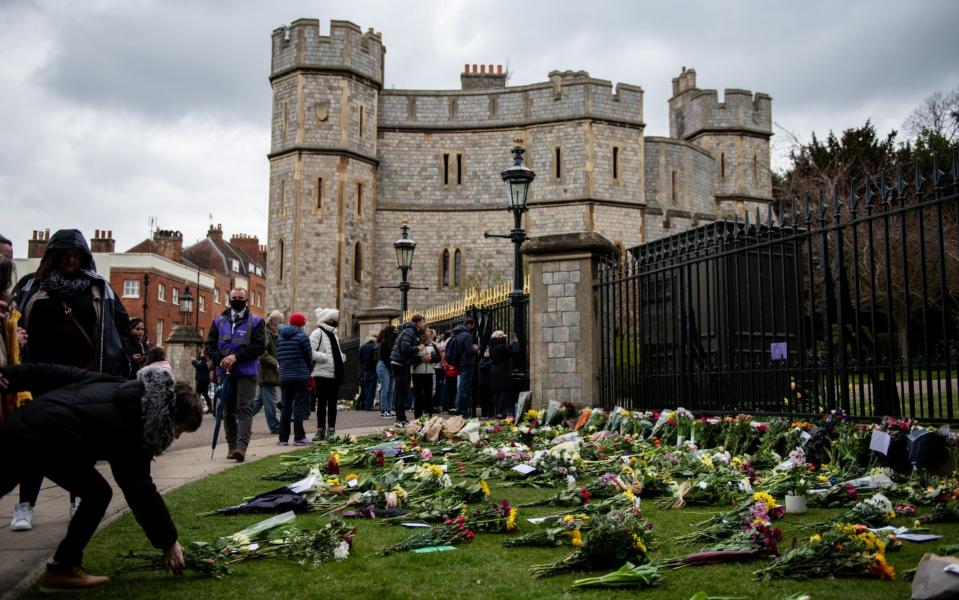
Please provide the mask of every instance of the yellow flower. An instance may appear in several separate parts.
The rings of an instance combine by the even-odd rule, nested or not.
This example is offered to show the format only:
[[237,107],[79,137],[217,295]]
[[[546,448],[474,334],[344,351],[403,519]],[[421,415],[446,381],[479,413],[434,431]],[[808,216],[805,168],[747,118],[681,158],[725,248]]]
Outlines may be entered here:
[[344,479],[345,481],[356,480],[358,480],[358,474],[354,472],[350,472]]
[[408,494],[402,487],[397,484],[397,485],[394,486],[393,491],[396,493],[398,497],[402,498],[406,498]]
[[486,481],[481,479],[480,482],[480,486],[482,491],[484,495],[488,497],[491,494],[490,489]]
[[574,521],[574,517],[571,515],[565,515],[562,520],[565,523],[571,523]]
[[628,500],[633,501],[635,495],[631,488],[626,488],[623,493],[627,498]]
[[791,390],[795,390],[796,388],[796,384],[794,380],[790,382],[790,388]]
[[518,511],[515,507],[510,509],[506,524],[507,530],[511,532],[516,530],[516,520]]
[[426,464],[429,470],[430,474],[437,478],[442,478],[444,472],[442,468],[438,465]]
[[815,543],[820,542],[822,538],[819,534],[813,534],[809,539],[810,543]]
[[340,484],[338,483],[340,483],[338,478],[330,478],[325,481],[326,485],[335,486]]
[[777,504],[775,500],[771,495],[766,492],[755,492],[752,497],[754,502],[763,502],[768,509],[776,508]]
[[714,465],[710,457],[704,454],[700,457],[701,463],[705,466],[707,470],[712,471],[715,469]]
[[581,535],[578,529],[571,530],[571,546],[578,547],[582,546],[582,540]]
[[641,537],[636,534],[633,534],[634,546],[638,549],[644,554],[648,553],[647,547],[645,545]]

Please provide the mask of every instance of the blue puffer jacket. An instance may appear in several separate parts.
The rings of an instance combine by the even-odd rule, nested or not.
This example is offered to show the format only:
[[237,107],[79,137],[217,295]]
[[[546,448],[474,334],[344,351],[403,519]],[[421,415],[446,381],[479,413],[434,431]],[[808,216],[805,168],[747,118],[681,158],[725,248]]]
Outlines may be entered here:
[[312,350],[309,338],[301,328],[290,325],[283,325],[278,329],[277,348],[277,360],[279,364],[280,382],[306,381],[310,378],[312,366]]

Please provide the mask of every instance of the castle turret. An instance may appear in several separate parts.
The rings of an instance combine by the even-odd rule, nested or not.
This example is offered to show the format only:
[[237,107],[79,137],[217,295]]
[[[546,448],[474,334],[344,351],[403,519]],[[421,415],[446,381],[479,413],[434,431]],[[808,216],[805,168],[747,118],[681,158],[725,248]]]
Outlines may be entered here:
[[697,145],[711,153],[715,160],[714,193],[720,214],[742,213],[756,205],[769,203],[772,199],[769,140],[772,135],[771,96],[739,89],[725,89],[723,101],[719,101],[717,90],[703,90],[696,87],[696,70],[684,68],[680,75],[672,80],[673,94],[669,101],[670,137]]
[[355,23],[332,20],[328,36],[321,35],[319,20],[301,19],[273,31],[271,81],[273,92],[273,107],[270,172],[269,240],[275,240],[268,252],[268,303],[274,308],[311,314],[316,306],[337,307],[341,310],[341,329],[349,328],[350,315],[372,301],[372,248],[361,247],[373,238],[377,161],[377,98],[382,87],[385,50],[380,35],[371,29],[364,33]]

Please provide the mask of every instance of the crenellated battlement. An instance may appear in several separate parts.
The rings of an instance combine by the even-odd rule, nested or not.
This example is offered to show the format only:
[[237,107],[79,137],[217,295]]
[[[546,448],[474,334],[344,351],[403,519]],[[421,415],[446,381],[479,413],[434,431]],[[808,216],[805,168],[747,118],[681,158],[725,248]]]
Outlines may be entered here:
[[271,80],[300,68],[352,72],[373,82],[378,86],[382,87],[385,49],[380,35],[371,28],[364,33],[359,26],[349,21],[331,20],[329,35],[320,35],[320,21],[316,19],[297,19],[288,26],[275,29],[272,34],[272,49]]
[[458,90],[383,90],[379,96],[379,128],[399,128],[460,129],[476,127],[521,126],[525,124],[583,118],[603,119],[640,127],[644,126],[643,113],[643,89],[637,86],[620,83],[614,87],[610,81],[592,78],[586,71],[553,71],[548,74],[549,81],[524,86]]
[[673,96],[669,101],[670,123],[670,135],[675,138],[687,140],[703,133],[722,131],[737,132],[768,136],[772,135],[771,97],[767,94],[740,89],[726,88],[721,102],[717,90],[711,89],[702,90],[696,87],[696,71],[684,68],[680,75],[672,80],[673,88]]

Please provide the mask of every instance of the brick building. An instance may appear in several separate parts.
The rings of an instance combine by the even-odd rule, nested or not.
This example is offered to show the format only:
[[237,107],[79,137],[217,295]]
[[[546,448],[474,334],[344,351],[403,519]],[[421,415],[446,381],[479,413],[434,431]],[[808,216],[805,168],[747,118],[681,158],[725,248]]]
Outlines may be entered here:
[[[266,285],[264,266],[265,248],[259,245],[257,238],[241,234],[233,236],[229,242],[223,239],[221,226],[210,227],[207,238],[184,249],[180,231],[156,230],[150,238],[142,241],[125,252],[116,252],[111,230],[98,229],[89,241],[98,272],[109,281],[130,316],[144,318],[148,339],[162,343],[176,325],[185,322],[207,330],[215,317],[228,307],[229,291],[237,286],[248,289],[250,310],[258,316],[264,316]],[[18,272],[22,275],[35,271],[46,248],[50,231],[33,231],[32,239],[28,241],[28,259],[17,259]],[[189,289],[193,302],[193,313],[186,318],[180,314],[179,300],[185,289]]]
[[504,233],[512,228],[499,173],[510,164],[509,150],[517,138],[525,145],[527,165],[536,171],[524,225],[531,236],[575,232],[597,232],[621,247],[652,241],[699,224],[767,206],[771,199],[769,140],[772,134],[771,98],[767,94],[729,88],[723,93],[697,88],[695,70],[685,69],[672,81],[668,137],[646,136],[642,87],[594,78],[584,71],[551,71],[546,82],[510,87],[501,66],[465,65],[458,90],[384,90],[385,49],[381,35],[346,21],[332,21],[325,36],[317,19],[301,19],[273,31],[270,80],[273,94],[269,200],[269,305],[287,311],[307,311],[318,305],[340,307],[343,335],[356,334],[353,313],[378,305],[398,305],[398,291],[380,288],[398,281],[392,246],[405,219],[417,244],[411,282],[431,289],[410,292],[410,306],[421,308],[456,300],[468,285],[496,283],[511,278],[512,245],[484,237],[484,231]]

